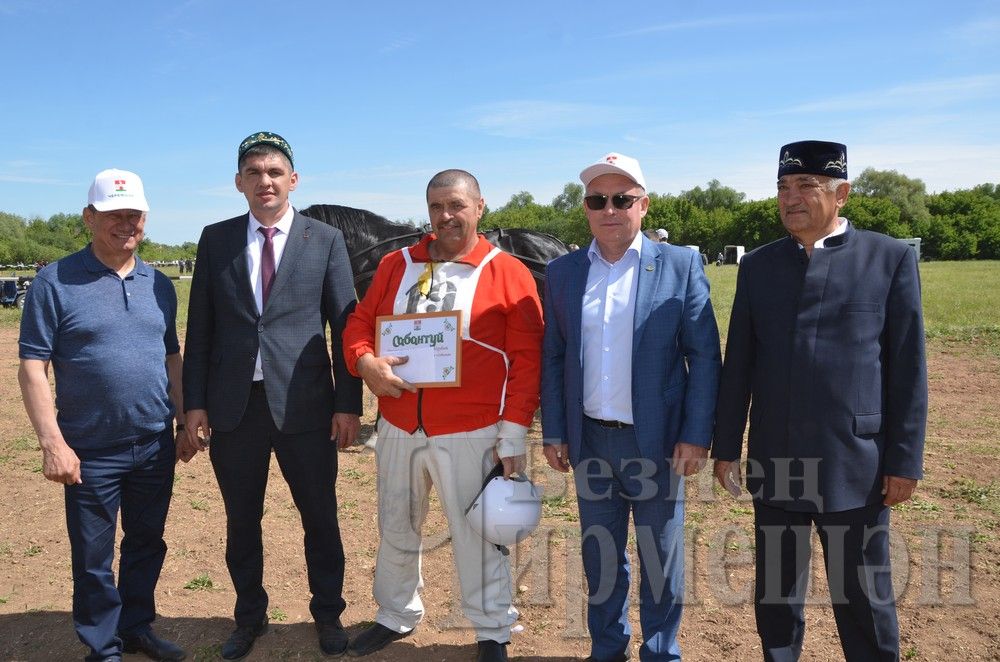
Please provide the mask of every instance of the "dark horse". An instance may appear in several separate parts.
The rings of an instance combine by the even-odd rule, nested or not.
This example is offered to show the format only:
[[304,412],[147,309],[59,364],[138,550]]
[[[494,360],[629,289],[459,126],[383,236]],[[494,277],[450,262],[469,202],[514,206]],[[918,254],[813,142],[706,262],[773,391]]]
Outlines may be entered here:
[[[317,204],[301,210],[302,214],[321,221],[341,230],[345,237],[358,296],[363,297],[382,258],[389,252],[415,244],[428,230],[403,223],[396,223],[370,211],[337,205]],[[489,242],[520,260],[533,275],[540,297],[544,288],[545,269],[549,261],[570,251],[568,245],[551,235],[526,229],[491,229],[483,233]]]

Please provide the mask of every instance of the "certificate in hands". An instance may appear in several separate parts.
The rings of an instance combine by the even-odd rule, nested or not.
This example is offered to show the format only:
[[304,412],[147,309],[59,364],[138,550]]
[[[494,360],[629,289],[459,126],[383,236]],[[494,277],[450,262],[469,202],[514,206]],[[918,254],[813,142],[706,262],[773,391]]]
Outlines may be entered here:
[[461,310],[439,312],[381,316],[376,317],[376,356],[405,356],[409,360],[405,364],[393,366],[392,370],[395,375],[417,387],[424,388],[461,386]]

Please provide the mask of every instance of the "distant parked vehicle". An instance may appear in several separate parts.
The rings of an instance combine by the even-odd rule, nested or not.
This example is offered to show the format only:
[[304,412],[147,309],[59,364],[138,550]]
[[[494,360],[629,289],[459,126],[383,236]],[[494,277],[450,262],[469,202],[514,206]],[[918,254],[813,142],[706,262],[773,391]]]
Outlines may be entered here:
[[741,261],[745,252],[744,246],[740,245],[726,245],[724,248],[724,264],[739,264]]
[[23,308],[28,286],[30,285],[31,280],[24,277],[4,277],[0,279],[0,304],[4,307],[12,307]]

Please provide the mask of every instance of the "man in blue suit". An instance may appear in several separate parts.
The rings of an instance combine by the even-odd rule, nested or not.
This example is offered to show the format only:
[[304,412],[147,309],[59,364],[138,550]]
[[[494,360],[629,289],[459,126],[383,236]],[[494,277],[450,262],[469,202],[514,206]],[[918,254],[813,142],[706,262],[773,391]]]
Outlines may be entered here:
[[838,214],[850,193],[844,144],[804,140],[783,146],[778,159],[778,211],[789,236],[747,253],[740,264],[720,390],[713,452],[716,479],[736,496],[740,480],[739,461],[750,402],[747,485],[754,502],[756,567],[755,612],[765,660],[798,660],[805,630],[803,608],[808,581],[811,531],[815,525],[822,545],[835,618],[846,660],[899,660],[898,628],[889,565],[889,507],[909,499],[921,474],[927,406],[927,382],[918,269],[914,252],[904,243],[877,233],[858,230]]
[[545,323],[541,399],[545,458],[556,471],[574,471],[582,531],[582,554],[589,595],[588,626],[592,640],[590,660],[627,660],[631,630],[628,621],[629,564],[626,549],[630,512],[634,520],[640,560],[640,616],[643,642],[639,652],[641,660],[678,660],[681,654],[677,640],[683,594],[683,478],[703,468],[711,438],[721,359],[718,331],[699,254],[689,249],[650,241],[639,230],[650,203],[640,166],[634,158],[612,152],[580,173],[586,189],[585,210],[594,239],[588,248],[577,250],[550,263],[547,271],[544,304]]

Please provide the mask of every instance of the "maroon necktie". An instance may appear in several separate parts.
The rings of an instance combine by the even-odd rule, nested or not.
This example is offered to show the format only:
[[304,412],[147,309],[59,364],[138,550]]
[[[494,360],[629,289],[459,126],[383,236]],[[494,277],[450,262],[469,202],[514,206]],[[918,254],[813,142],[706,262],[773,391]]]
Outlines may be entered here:
[[273,239],[278,230],[276,227],[259,227],[258,231],[264,235],[264,243],[261,256],[262,301],[262,308],[266,303],[273,283],[275,272],[275,267]]

